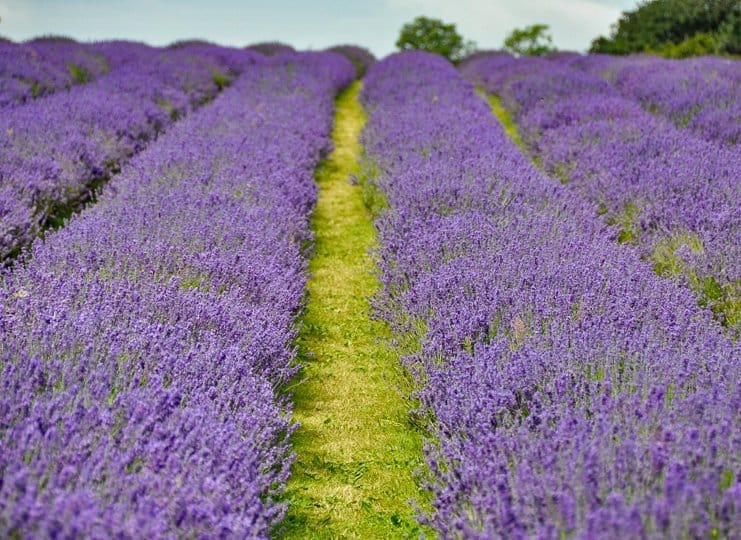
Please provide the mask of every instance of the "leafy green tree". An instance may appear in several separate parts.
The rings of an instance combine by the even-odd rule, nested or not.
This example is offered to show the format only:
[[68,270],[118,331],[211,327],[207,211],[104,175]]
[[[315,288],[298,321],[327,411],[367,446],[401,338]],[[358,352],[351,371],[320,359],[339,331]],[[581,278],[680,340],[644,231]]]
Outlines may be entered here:
[[718,52],[741,54],[741,3],[737,0],[643,0],[635,10],[623,12],[620,18],[612,27],[609,37],[600,36],[592,42],[590,51],[611,54],[627,54],[635,52],[660,52],[667,55],[680,56]]
[[715,38],[721,51],[730,54],[737,55],[741,55],[741,4],[739,4],[735,10],[726,18],[724,22],[720,24],[715,34]]
[[442,20],[420,16],[411,22],[403,25],[396,46],[401,50],[422,50],[438,54],[455,63],[461,60],[475,48],[475,42],[465,40],[457,31],[454,24],[446,24]]
[[544,24],[534,24],[522,29],[515,29],[507,36],[504,42],[504,49],[515,54],[525,56],[539,56],[556,50],[552,43],[552,37],[548,32],[549,26]]

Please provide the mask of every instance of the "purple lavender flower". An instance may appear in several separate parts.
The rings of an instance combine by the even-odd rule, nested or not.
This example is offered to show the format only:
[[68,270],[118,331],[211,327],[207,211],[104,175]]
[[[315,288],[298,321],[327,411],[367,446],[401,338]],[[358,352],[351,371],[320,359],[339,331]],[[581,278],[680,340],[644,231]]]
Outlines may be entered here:
[[31,242],[43,228],[91,197],[94,188],[121,167],[128,158],[140,150],[173,122],[213,98],[234,76],[259,60],[257,55],[244,51],[208,46],[185,48],[165,52],[136,44],[115,43],[94,45],[95,49],[110,57],[113,70],[93,83],[71,89],[6,111],[0,119],[0,257],[5,258]]
[[309,217],[316,195],[312,172],[330,144],[334,94],[354,76],[353,66],[338,54],[300,54],[249,69],[219,97],[172,128],[129,162],[107,185],[97,203],[33,246],[31,260],[3,272],[0,290],[0,537],[267,537],[271,526],[281,519],[284,507],[274,501],[290,472],[290,403],[276,392],[295,372],[295,317],[300,312],[306,278],[304,243],[310,240]]
[[741,140],[741,63],[733,60],[710,57],[701,57],[688,60],[671,60],[642,55],[622,57],[591,55],[590,56],[559,60],[597,75],[606,77],[624,97],[637,100],[649,111],[656,112],[669,119],[679,126],[688,128],[701,138],[732,146]]
[[[444,537],[487,538],[616,538],[732,536],[737,525],[741,436],[740,350],[687,289],[658,276],[632,247],[614,242],[614,228],[605,225],[596,205],[573,183],[564,185],[540,172],[521,154],[468,83],[449,64],[425,53],[402,53],[379,62],[367,72],[363,98],[371,116],[363,136],[371,186],[382,191],[389,206],[376,219],[381,234],[377,255],[383,289],[375,304],[397,333],[418,336],[421,350],[404,361],[419,383],[420,416],[429,419],[432,438],[425,449],[432,475],[433,511],[422,518]],[[528,70],[501,56],[493,60],[515,77],[524,77]],[[541,97],[517,88],[524,116]],[[485,70],[485,77],[500,78],[502,71]],[[608,83],[585,81],[598,90]]]
[[[534,158],[552,175],[569,184],[597,206],[608,222],[618,227],[617,239],[637,246],[644,258],[651,261],[661,275],[675,279],[694,290],[701,304],[712,308],[718,318],[737,333],[741,325],[741,213],[737,207],[741,196],[741,154],[716,142],[702,140],[694,134],[644,110],[636,100],[623,97],[609,82],[589,73],[590,69],[605,73],[622,65],[653,65],[649,59],[615,61],[601,57],[579,57],[566,61],[550,61],[542,59],[517,59],[498,56],[468,63],[463,70],[466,77],[494,93],[500,94],[504,105],[513,111]],[[585,71],[572,69],[570,65],[582,66]],[[691,257],[680,256],[688,250],[692,253]]]

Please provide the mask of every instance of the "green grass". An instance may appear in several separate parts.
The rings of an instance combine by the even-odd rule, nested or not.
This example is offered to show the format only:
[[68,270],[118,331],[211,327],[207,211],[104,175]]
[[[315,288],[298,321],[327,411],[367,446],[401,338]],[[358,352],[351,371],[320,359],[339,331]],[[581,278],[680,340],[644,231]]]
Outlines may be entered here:
[[617,239],[619,243],[627,243],[633,245],[637,245],[641,234],[640,223],[640,216],[641,210],[637,204],[629,201],[625,205],[622,212],[615,215],[609,216],[605,219],[606,223],[619,227],[619,231]]
[[338,97],[333,139],[334,151],[315,173],[320,190],[312,224],[315,235],[314,251],[309,265],[308,302],[299,337],[299,359],[304,368],[293,385],[294,419],[301,424],[291,440],[297,457],[283,498],[289,505],[285,521],[274,531],[278,538],[391,538],[418,537],[422,530],[415,520],[415,511],[408,501],[415,500],[424,507],[425,493],[420,489],[413,473],[423,466],[422,436],[412,425],[409,414],[411,406],[403,394],[408,393],[410,384],[399,362],[398,353],[387,344],[391,333],[384,322],[372,319],[369,299],[379,286],[369,252],[376,244],[376,232],[360,186],[350,184],[351,175],[357,174],[361,149],[358,138],[366,117],[357,99],[361,87],[358,81]]
[[741,334],[741,285],[739,281],[722,284],[712,275],[699,276],[682,258],[678,252],[680,248],[685,247],[695,254],[700,256],[704,251],[704,246],[700,238],[693,233],[680,231],[666,237],[656,245],[651,257],[655,270],[658,275],[672,279],[679,279],[683,276],[688,278],[690,286],[697,295],[701,306],[711,309],[715,316],[719,320],[728,328],[732,336],[737,339]]
[[231,84],[231,78],[227,74],[219,72],[218,70],[212,69],[211,74],[212,72],[212,79],[214,83],[217,87],[220,93],[222,91]]
[[82,67],[75,64],[68,64],[68,69],[73,78],[79,83],[82,84],[92,81],[92,75],[86,70]]
[[479,87],[478,93],[487,100],[495,117],[499,120],[510,139],[525,153],[527,149],[526,145],[522,138],[510,112],[502,106],[500,98],[494,94],[486,94],[484,90]]

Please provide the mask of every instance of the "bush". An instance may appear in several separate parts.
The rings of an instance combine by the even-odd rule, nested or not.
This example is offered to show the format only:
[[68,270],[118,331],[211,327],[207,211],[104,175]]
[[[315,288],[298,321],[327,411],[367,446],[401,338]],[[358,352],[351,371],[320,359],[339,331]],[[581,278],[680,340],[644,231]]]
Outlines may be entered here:
[[337,45],[326,50],[344,55],[355,67],[358,78],[362,78],[366,71],[376,60],[375,56],[368,50],[362,47],[351,45]]
[[707,33],[698,33],[693,36],[675,45],[671,44],[664,47],[658,52],[663,56],[671,58],[684,58],[714,54],[718,52],[718,44],[713,34]]
[[166,48],[171,49],[177,49],[190,47],[192,46],[215,45],[215,43],[200,39],[185,39],[175,41],[169,44]]
[[504,56],[511,57],[512,55],[508,52],[501,50],[487,49],[489,50],[477,50],[472,52],[465,57],[460,63],[461,67],[466,64],[477,60],[482,58],[494,56]]
[[247,46],[245,49],[255,51],[268,56],[271,56],[286,52],[295,52],[295,49],[290,45],[280,42],[262,42]]
[[77,43],[77,41],[71,37],[59,35],[53,35],[49,34],[40,36],[27,41],[27,43]]

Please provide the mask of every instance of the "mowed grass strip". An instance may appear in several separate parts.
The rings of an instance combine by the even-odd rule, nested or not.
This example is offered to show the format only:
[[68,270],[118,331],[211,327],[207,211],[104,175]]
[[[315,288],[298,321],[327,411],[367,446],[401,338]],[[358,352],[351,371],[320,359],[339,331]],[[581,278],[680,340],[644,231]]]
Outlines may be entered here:
[[292,440],[297,456],[284,498],[289,504],[287,515],[275,535],[282,538],[392,538],[419,537],[420,530],[410,499],[422,504],[425,497],[413,475],[423,464],[422,437],[409,420],[410,403],[401,395],[410,388],[397,354],[388,344],[391,332],[384,322],[372,319],[369,299],[379,286],[369,252],[376,244],[376,231],[360,188],[349,180],[357,171],[361,147],[358,139],[366,118],[358,99],[361,83],[356,82],[338,97],[333,139],[335,149],[315,174],[320,190],[312,224],[315,235],[314,251],[309,265],[308,302],[299,338],[300,360],[304,367],[293,388],[294,418],[300,425]]
[[490,106],[492,114],[499,120],[510,139],[527,155],[527,147],[520,134],[511,113],[501,105],[501,100],[496,94],[487,94],[483,89],[479,89],[478,93],[487,100]]

